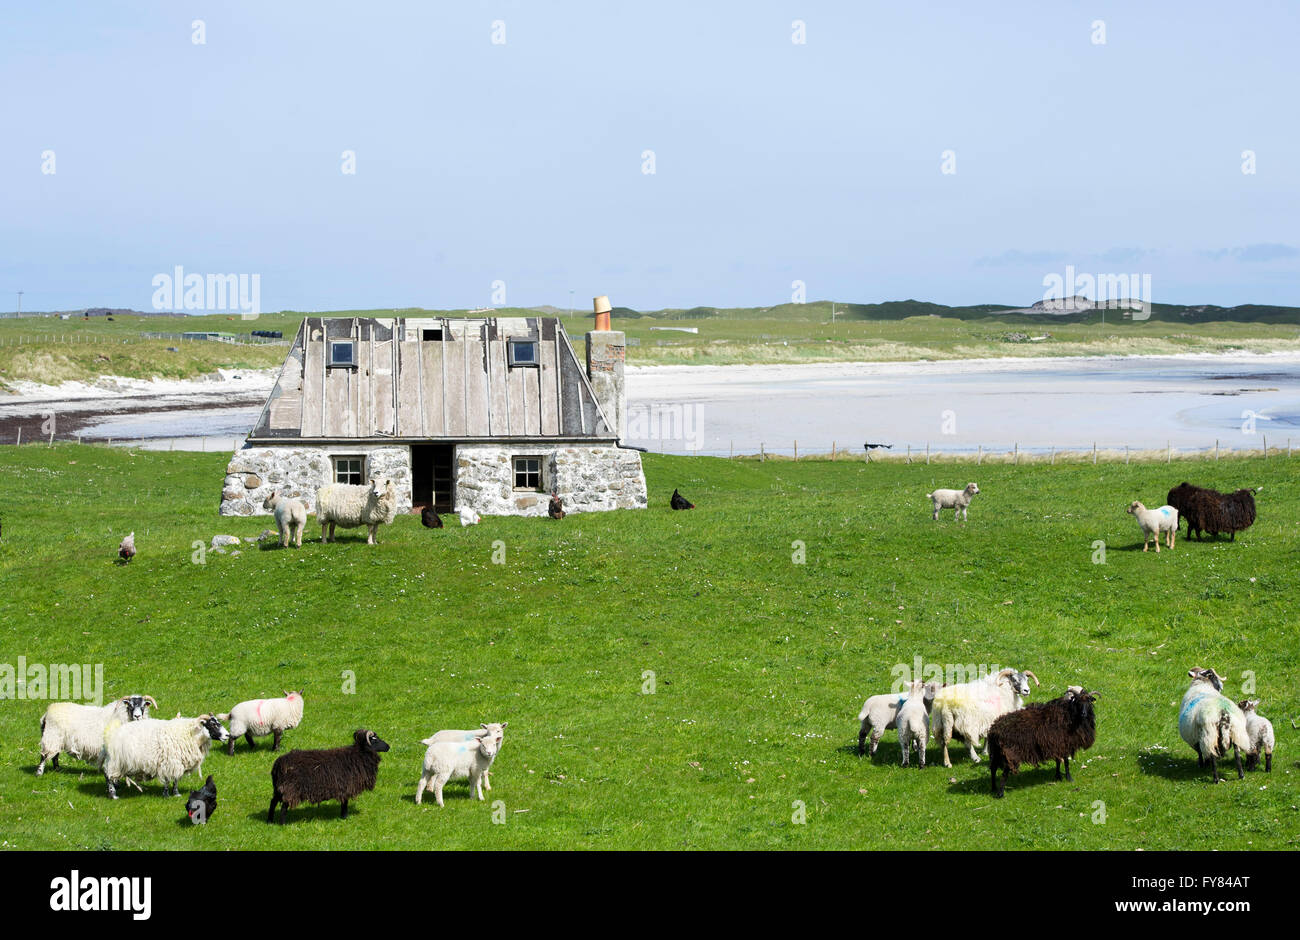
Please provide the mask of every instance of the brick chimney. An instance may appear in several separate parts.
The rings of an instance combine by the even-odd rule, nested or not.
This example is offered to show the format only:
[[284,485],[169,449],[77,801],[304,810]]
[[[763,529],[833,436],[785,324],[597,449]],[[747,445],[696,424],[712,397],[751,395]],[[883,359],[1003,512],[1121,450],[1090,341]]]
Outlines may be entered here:
[[611,432],[617,436],[620,442],[625,438],[627,425],[625,375],[626,337],[624,332],[611,330],[611,308],[608,296],[594,297],[595,329],[585,334],[587,374],[600,407],[611,424]]

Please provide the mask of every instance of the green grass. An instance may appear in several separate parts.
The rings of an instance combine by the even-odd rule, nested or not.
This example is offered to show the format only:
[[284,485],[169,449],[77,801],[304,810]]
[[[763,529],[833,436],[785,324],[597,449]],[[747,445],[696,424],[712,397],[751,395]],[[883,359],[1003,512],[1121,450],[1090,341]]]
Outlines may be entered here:
[[[183,823],[183,799],[163,799],[156,783],[109,802],[100,776],[78,760],[35,778],[40,701],[0,701],[0,840],[6,848],[412,848],[998,848],[1295,849],[1300,833],[1293,717],[1300,711],[1296,642],[1300,517],[1295,465],[1280,457],[1168,467],[1162,464],[981,467],[969,525],[930,522],[926,490],[964,483],[974,468],[822,461],[801,463],[646,457],[653,509],[546,519],[487,518],[477,527],[430,531],[402,516],[369,548],[361,536],[295,550],[257,550],[192,562],[192,542],[220,533],[256,535],[267,519],[220,520],[215,513],[225,456],[65,446],[1,447],[0,663],[104,663],[106,693],[150,692],[165,716],[227,710],[238,700],[306,687],[306,720],[286,737],[288,747],[340,746],[362,724],[389,741],[376,787],[340,822],[337,804],[297,810],[286,827],[266,825],[271,757],[265,746],[206,759],[220,789],[218,813],[202,830]],[[857,712],[865,695],[889,689],[892,667],[919,654],[928,662],[1012,665],[1037,672],[1043,698],[1076,683],[1100,690],[1098,743],[1077,765],[1074,784],[1050,782],[1050,767],[1013,777],[1004,801],[989,798],[987,773],[954,748],[954,768],[901,769],[892,732],[874,760],[856,757]],[[1213,787],[1177,734],[1175,717],[1190,666],[1221,670],[1234,699],[1248,669],[1280,737],[1274,771]],[[1168,487],[1186,477],[1209,486],[1262,485],[1259,522],[1235,542],[1180,542],[1174,552],[1142,554],[1126,504],[1135,497],[1156,505]],[[488,803],[470,802],[463,783],[448,786],[446,807],[412,805],[426,734],[492,719],[510,722]],[[129,565],[114,564],[117,541],[134,528],[140,555]],[[687,514],[665,508],[674,485],[700,506]],[[1108,545],[1105,565],[1092,563],[1095,539]],[[506,824],[491,824],[495,799],[504,800]],[[356,694],[343,694],[344,670],[356,671]],[[791,563],[796,540],[806,545],[806,565]],[[796,800],[806,806],[807,824],[792,824]],[[642,694],[644,672],[655,672],[655,694]],[[495,541],[505,544],[506,565],[492,563]]]
[[[989,307],[951,308],[913,302],[877,305],[842,305],[833,324],[828,301],[766,308],[670,310],[644,314],[628,311],[613,321],[634,342],[627,361],[634,365],[668,365],[941,360],[971,358],[1300,351],[1300,328],[1293,311],[1286,320],[1245,321],[1161,319],[1161,309],[1147,322],[1116,321],[1113,312],[1104,324],[1098,314],[1064,317],[988,316]],[[0,320],[0,389],[20,380],[52,384],[101,376],[189,378],[224,368],[276,368],[284,361],[285,347],[138,339],[142,332],[278,330],[292,338],[304,314],[283,311],[246,322],[226,315],[191,317],[146,317],[117,315],[111,323],[101,317],[87,321],[47,319]],[[464,311],[409,310],[336,311],[325,316],[464,315]],[[593,326],[590,315],[560,316],[581,355],[582,334]],[[500,308],[497,316],[537,316],[537,310]],[[699,334],[658,331],[663,326],[697,326]],[[1051,334],[1042,342],[1012,341],[1015,336]]]

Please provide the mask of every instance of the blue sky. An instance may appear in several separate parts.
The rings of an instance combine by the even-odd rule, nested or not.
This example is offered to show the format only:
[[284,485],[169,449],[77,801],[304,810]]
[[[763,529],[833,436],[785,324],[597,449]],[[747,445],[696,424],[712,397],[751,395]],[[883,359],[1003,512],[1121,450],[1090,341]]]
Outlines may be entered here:
[[[1043,295],[1043,278],[1072,264],[1078,272],[1150,274],[1157,303],[1300,303],[1300,125],[1296,121],[1298,3],[1151,3],[607,2],[308,3],[180,2],[8,4],[0,15],[0,308],[57,309],[102,305],[150,309],[155,275],[182,265],[187,272],[260,274],[262,310],[490,306],[498,279],[510,305],[589,303],[597,293],[634,308],[785,303],[800,279],[809,299],[1032,303]],[[355,151],[356,174],[342,173],[344,150]],[[193,43],[192,20],[204,20],[205,43]],[[805,23],[806,43],[792,43],[793,21]],[[1254,151],[1256,173],[1242,173],[1244,150]],[[940,172],[947,150],[955,152],[956,173]],[[1093,43],[1095,20],[1105,21],[1105,44]],[[645,150],[654,151],[655,173],[643,173]],[[493,43],[494,21],[504,21],[504,43]]]

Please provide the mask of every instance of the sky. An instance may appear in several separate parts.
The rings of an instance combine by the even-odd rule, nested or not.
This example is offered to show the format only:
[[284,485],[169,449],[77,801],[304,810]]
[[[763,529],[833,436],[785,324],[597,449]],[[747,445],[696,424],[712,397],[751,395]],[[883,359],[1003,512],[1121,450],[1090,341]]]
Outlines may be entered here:
[[58,310],[100,306],[154,309],[159,274],[257,275],[262,311],[589,305],[596,294],[628,307],[755,306],[809,300],[1032,304],[1053,274],[1148,275],[1155,303],[1300,304],[1300,123],[1296,119],[1300,4],[1167,2],[691,2],[217,2],[51,2],[0,9],[0,310]]

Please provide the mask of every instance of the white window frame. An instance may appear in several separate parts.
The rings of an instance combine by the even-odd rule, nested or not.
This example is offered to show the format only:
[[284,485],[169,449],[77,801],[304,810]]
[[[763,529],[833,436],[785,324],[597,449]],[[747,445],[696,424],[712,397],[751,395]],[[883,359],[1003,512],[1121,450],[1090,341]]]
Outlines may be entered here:
[[[349,454],[331,456],[332,476],[332,483],[350,483],[350,485],[363,485],[367,480],[367,459],[365,455]],[[359,476],[355,483],[340,479],[340,464],[344,461],[359,461],[360,465]],[[346,473],[350,476],[354,473],[349,469]]]
[[[545,459],[540,455],[517,455],[511,458],[512,487],[515,492],[545,492]],[[530,471],[518,469],[520,461],[537,461],[537,483],[535,487],[519,486],[519,476],[521,472],[530,476]]]

